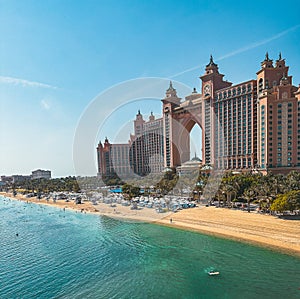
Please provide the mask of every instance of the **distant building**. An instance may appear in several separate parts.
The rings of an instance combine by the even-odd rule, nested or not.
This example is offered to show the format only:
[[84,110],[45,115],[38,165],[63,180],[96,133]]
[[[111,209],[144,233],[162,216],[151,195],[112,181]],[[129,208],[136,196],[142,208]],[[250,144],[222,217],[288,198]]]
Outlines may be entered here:
[[32,171],[32,173],[31,178],[34,179],[43,179],[41,178],[47,179],[51,179],[51,171],[49,170],[45,170],[37,169],[39,170]]
[[10,183],[20,183],[26,180],[30,180],[31,178],[31,176],[29,175],[14,175],[10,176],[1,176],[1,182],[5,183],[3,184]]
[[116,175],[114,174],[119,174],[119,176],[126,175],[130,174],[130,169],[129,152],[130,148],[129,144],[111,144],[106,137],[104,144],[102,144],[100,140],[97,149],[98,173],[99,176],[106,176],[108,177]]
[[20,183],[31,179],[31,176],[29,175],[12,175],[12,180],[13,178],[12,182],[15,183]]
[[1,175],[1,182],[6,183],[12,183],[13,181],[13,180],[12,176],[7,176],[3,175],[2,177]]

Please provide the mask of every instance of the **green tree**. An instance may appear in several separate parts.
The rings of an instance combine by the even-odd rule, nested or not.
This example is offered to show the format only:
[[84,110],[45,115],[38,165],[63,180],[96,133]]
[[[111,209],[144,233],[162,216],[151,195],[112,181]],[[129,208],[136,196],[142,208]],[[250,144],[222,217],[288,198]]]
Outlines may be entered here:
[[289,211],[294,212],[292,211],[300,209],[300,190],[294,190],[287,192],[288,193],[278,195],[273,203],[272,202],[271,209],[272,211],[276,211],[280,212]]
[[254,199],[255,195],[255,191],[253,189],[249,188],[250,189],[246,189],[243,195],[243,197],[247,202],[247,210],[249,214],[250,211],[250,202]]
[[128,199],[130,200],[134,197],[139,196],[140,192],[140,188],[136,186],[129,184],[124,184],[122,187],[122,193],[127,195]]

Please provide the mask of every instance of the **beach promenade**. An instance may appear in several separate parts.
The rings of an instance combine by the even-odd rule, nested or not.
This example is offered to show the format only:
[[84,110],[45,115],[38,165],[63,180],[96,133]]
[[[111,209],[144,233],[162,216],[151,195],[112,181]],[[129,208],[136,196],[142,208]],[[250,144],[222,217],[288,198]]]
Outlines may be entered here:
[[181,229],[194,231],[253,244],[276,250],[285,253],[295,255],[300,257],[300,220],[285,220],[272,216],[259,214],[255,212],[248,213],[244,211],[212,207],[199,207],[181,210],[175,213],[170,212],[164,213],[157,213],[155,209],[143,208],[133,210],[128,206],[123,206],[119,204],[112,205],[101,203],[94,205],[87,201],[77,205],[73,202],[66,202],[62,200],[54,202],[52,200],[48,202],[44,199],[38,200],[36,197],[32,198],[26,198],[20,194],[13,198],[11,193],[3,193],[2,191],[1,195],[17,200],[39,204],[43,204],[72,210],[83,213],[92,213],[116,218],[149,222]]

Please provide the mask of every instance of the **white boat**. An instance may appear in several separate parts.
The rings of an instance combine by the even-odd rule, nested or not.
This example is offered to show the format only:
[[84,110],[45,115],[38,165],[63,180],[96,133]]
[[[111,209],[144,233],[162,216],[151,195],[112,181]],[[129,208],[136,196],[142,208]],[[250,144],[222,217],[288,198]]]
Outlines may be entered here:
[[221,273],[217,271],[209,271],[208,274],[209,275],[211,276],[218,275]]

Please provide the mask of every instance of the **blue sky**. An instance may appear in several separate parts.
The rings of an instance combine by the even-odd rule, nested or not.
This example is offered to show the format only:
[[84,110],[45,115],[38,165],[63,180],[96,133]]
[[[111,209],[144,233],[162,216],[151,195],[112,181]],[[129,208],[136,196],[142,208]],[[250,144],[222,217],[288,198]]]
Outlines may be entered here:
[[[142,77],[159,77],[181,82],[192,88],[200,86],[199,78],[212,53],[226,79],[234,83],[255,78],[266,51],[269,51],[270,57],[276,60],[280,50],[290,68],[290,74],[294,76],[294,85],[300,84],[300,38],[299,1],[252,1],[248,3],[241,1],[86,1],[55,0],[49,1],[28,1],[0,0],[0,12],[1,20],[0,33],[1,39],[0,58],[0,102],[1,106],[0,129],[0,174],[28,174],[36,168],[51,169],[54,176],[63,176],[75,174],[72,157],[74,133],[80,118],[89,104],[98,94],[124,81]],[[126,122],[134,118],[138,108],[147,115],[152,111],[159,116],[161,107],[158,100],[152,105],[141,102],[133,103],[124,108],[123,116],[113,115],[99,134],[102,138],[109,136]],[[103,107],[111,104],[111,99],[103,100]],[[162,98],[166,90],[161,90]],[[95,142],[99,136],[95,136]]]

